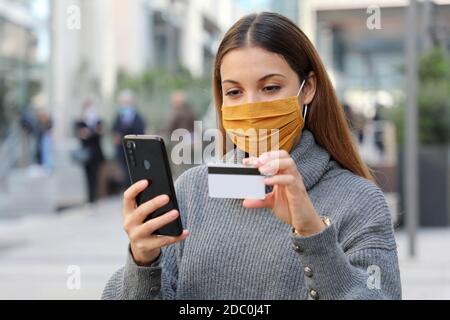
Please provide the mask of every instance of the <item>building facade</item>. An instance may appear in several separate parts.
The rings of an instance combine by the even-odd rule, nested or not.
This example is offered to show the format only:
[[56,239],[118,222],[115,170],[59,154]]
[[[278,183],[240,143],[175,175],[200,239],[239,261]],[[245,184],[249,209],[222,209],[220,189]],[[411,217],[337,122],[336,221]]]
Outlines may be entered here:
[[[69,134],[71,121],[79,112],[81,100],[88,96],[104,101],[113,98],[117,78],[120,72],[135,74],[145,70],[162,68],[173,72],[181,65],[194,76],[200,76],[210,71],[215,51],[221,36],[236,18],[238,12],[232,0],[205,1],[193,0],[52,0],[53,47],[52,51],[53,99],[56,137],[65,137]],[[80,28],[68,28],[68,24],[78,11],[80,19]]]
[[0,138],[3,138],[10,123],[17,118],[27,105],[31,96],[44,87],[47,79],[46,75],[45,62],[39,60],[38,51],[39,42],[41,34],[41,28],[45,27],[45,22],[36,15],[33,9],[33,1],[0,0]]

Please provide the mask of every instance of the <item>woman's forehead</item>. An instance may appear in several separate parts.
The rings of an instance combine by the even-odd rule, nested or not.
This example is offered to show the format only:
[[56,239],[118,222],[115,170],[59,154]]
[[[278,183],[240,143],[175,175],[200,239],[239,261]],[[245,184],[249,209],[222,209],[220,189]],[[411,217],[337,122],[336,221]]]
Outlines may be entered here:
[[223,57],[220,69],[222,80],[228,79],[239,80],[238,78],[259,78],[269,74],[275,73],[282,74],[287,77],[295,75],[295,73],[286,61],[281,55],[271,52],[259,47],[246,47],[232,50]]

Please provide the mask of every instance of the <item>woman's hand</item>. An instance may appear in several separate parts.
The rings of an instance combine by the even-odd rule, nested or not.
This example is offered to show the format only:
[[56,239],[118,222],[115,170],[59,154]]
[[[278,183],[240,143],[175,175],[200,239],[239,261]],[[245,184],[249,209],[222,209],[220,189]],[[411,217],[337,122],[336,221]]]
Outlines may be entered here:
[[168,203],[169,199],[168,195],[162,195],[154,198],[144,203],[137,207],[136,202],[136,196],[148,186],[148,180],[141,180],[130,187],[124,192],[123,207],[123,227],[129,237],[132,255],[136,263],[141,266],[148,266],[159,256],[161,247],[167,246],[185,239],[189,234],[187,230],[183,230],[182,234],[176,237],[168,236],[152,235],[153,232],[178,218],[179,212],[176,210],[172,210],[160,216],[144,222],[147,217],[156,210]]
[[244,207],[249,208],[270,208],[279,219],[295,228],[296,232],[304,236],[312,235],[319,232],[325,228],[325,225],[315,209],[308,195],[301,176],[294,161],[286,150],[280,150],[263,153],[259,158],[253,157],[247,158],[243,160],[243,164],[256,166],[262,174],[272,176],[265,178],[265,184],[273,186],[273,191],[267,195],[264,200],[245,199],[243,203]]

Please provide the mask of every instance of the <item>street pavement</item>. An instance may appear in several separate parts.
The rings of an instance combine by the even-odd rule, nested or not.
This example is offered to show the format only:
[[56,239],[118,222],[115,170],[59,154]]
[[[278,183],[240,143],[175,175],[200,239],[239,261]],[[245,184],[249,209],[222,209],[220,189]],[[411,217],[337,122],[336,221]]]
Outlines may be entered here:
[[417,255],[413,258],[409,257],[408,243],[408,238],[406,233],[402,231],[397,233],[397,240],[399,255],[399,262],[402,281],[403,299],[440,299],[450,300],[450,228],[428,228],[419,230],[417,238]]
[[[113,272],[123,265],[128,241],[121,224],[121,198],[109,198],[93,206],[84,206],[67,210],[59,214],[24,215],[16,219],[0,219],[0,299],[99,299],[106,282]],[[397,237],[404,299],[450,299],[450,229],[421,229],[418,236],[418,256],[413,259],[408,257],[408,240],[404,231],[397,231]],[[73,286],[73,270],[71,266],[75,266],[75,270],[79,270],[80,287]]]
[[[102,290],[110,275],[124,263],[127,244],[127,239],[121,225],[121,204],[119,199],[104,200],[92,207],[88,206],[69,210],[60,214],[42,215],[28,215],[16,220],[12,219],[0,220],[0,299],[97,299],[101,297]],[[80,288],[73,288],[71,278],[74,274],[70,266],[74,266],[80,273]]]

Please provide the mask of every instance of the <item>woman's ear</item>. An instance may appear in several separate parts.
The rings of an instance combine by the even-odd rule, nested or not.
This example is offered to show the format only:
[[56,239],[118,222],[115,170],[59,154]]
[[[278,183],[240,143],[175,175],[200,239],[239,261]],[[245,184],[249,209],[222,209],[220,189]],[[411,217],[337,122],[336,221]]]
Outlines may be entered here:
[[315,74],[312,70],[308,75],[308,78],[303,90],[303,104],[310,104],[315,96],[317,83]]

